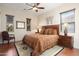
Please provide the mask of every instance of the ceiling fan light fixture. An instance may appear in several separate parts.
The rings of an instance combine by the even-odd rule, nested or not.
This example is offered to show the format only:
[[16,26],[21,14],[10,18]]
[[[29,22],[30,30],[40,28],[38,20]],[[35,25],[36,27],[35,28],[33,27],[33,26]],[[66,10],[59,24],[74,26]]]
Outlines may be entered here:
[[37,10],[39,8],[34,7],[33,10]]
[[43,7],[38,7],[40,3],[33,3],[32,5],[28,4],[26,5],[33,7],[27,10],[33,10],[37,12],[38,12],[39,9],[46,9]]

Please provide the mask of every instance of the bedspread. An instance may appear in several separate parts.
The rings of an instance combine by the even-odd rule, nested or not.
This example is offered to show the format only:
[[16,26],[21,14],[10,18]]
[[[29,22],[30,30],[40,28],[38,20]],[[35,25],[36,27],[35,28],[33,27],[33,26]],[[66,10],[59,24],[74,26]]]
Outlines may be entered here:
[[32,49],[33,47],[33,50],[31,54],[32,56],[36,56],[41,54],[42,53],[46,50],[52,47],[57,44],[57,43],[59,36],[57,35],[44,35],[36,33],[28,35],[26,35],[24,36],[23,41],[25,43],[31,47]]

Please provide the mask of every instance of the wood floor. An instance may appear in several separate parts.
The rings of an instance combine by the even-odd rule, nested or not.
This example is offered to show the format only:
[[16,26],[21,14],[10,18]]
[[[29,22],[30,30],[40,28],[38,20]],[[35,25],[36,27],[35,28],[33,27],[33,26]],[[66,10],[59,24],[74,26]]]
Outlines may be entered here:
[[15,45],[12,43],[10,44],[8,44],[0,45],[0,56],[18,56]]
[[64,48],[65,49],[61,51],[57,56],[79,56],[79,49],[76,49]]
[[[8,44],[0,45],[0,56],[18,56],[15,45],[11,43],[12,44]],[[56,55],[58,56],[79,56],[79,49],[74,49],[64,48],[61,52]]]

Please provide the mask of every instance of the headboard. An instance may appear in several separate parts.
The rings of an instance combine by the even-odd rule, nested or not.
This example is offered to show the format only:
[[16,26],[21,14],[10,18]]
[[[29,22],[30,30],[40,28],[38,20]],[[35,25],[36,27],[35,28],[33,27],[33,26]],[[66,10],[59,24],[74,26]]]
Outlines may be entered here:
[[57,31],[58,36],[59,34],[59,25],[48,25],[46,26],[42,26],[42,28],[48,29],[49,28],[58,30]]

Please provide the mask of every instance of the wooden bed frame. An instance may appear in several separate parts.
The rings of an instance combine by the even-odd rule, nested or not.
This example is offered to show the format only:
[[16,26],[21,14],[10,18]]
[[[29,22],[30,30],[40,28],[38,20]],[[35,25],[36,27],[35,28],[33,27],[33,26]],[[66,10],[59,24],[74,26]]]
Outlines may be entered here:
[[[36,36],[32,36],[32,35],[35,35],[35,34],[32,34],[30,37],[29,35],[25,35],[23,39],[23,43],[28,44],[31,48],[33,48],[33,51],[31,53],[32,56],[39,55],[44,51],[47,49],[55,45],[57,41],[58,36],[55,36],[56,38],[53,37],[54,37],[49,35],[50,38],[51,38],[52,40],[50,40],[47,38],[47,35],[44,35],[44,37],[46,37],[46,39],[44,40],[44,38],[42,38],[43,37],[43,35],[39,37],[38,37],[38,34],[36,34]],[[42,26],[42,28],[44,28],[47,29],[50,28],[50,29],[56,29],[57,30],[57,33],[59,35],[59,25],[48,25],[48,26]],[[56,39],[56,41],[52,39]],[[50,44],[47,44],[47,43],[50,43]],[[40,33],[39,35],[41,35]],[[52,44],[53,42],[54,44]],[[46,45],[48,46],[46,47]],[[53,31],[53,30],[50,30]],[[44,43],[44,44],[41,43]],[[41,38],[39,39],[39,38]],[[45,43],[45,42],[47,42]],[[46,44],[44,45],[44,44]],[[41,39],[41,40],[40,39]],[[43,39],[43,40],[42,39]],[[49,41],[48,41],[49,40]],[[45,46],[45,47],[44,47]]]
[[49,28],[58,30],[57,31],[58,36],[59,34],[59,25],[48,25],[46,26],[42,26],[42,28],[48,29]]

